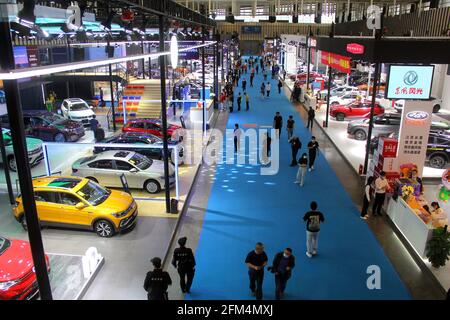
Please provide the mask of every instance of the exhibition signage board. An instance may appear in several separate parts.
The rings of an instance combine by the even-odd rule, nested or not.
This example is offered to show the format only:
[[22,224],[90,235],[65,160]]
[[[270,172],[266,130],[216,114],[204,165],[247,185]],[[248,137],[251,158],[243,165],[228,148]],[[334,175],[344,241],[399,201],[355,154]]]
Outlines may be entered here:
[[347,50],[347,52],[354,54],[363,54],[364,52],[365,47],[363,45],[356,43],[349,43],[346,48]]
[[426,155],[433,108],[433,104],[429,101],[412,101],[406,100],[403,110],[399,135],[399,143],[397,159],[397,163],[398,167],[403,164],[412,163],[417,165],[419,176],[422,176]]
[[350,58],[325,51],[321,51],[321,63],[329,66],[342,72],[346,73],[350,73],[351,69],[350,64]]
[[430,98],[434,68],[433,64],[429,66],[425,65],[391,65],[389,69],[386,99],[404,99],[423,100],[427,100]]

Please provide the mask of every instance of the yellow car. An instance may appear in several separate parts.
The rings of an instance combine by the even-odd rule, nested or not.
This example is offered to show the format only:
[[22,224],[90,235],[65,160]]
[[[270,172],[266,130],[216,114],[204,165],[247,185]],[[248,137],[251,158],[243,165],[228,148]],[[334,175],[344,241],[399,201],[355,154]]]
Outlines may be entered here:
[[[134,200],[128,193],[107,189],[92,181],[84,178],[72,177],[51,176],[49,177],[37,178],[33,180],[34,192],[38,216],[41,226],[65,226],[71,228],[75,228],[92,230],[102,237],[111,237],[116,233],[131,228],[136,222],[136,218],[138,214],[137,205]],[[20,196],[16,199],[16,205],[13,209],[14,217],[21,223],[26,231],[27,227],[22,200]]]

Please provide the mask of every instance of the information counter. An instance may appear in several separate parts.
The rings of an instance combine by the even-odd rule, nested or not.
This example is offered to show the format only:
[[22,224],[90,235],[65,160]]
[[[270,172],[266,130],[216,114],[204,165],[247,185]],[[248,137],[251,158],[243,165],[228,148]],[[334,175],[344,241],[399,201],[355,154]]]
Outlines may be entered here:
[[[203,112],[202,103],[197,103],[196,105],[191,107],[190,110],[190,121],[193,123],[198,124],[202,124],[203,122]],[[213,116],[214,112],[214,104],[212,99],[206,99],[205,106],[205,119],[207,126],[209,126]]]

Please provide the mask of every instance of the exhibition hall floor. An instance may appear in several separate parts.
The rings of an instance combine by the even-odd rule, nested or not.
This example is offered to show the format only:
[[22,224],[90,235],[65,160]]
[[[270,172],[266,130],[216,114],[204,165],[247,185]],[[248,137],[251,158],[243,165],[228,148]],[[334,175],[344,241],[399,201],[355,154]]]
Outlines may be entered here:
[[[289,167],[290,159],[290,149],[284,129],[280,141],[280,169],[278,174],[270,176],[260,175],[260,166],[218,164],[196,253],[197,263],[196,278],[189,299],[250,299],[247,271],[244,261],[247,253],[253,249],[256,242],[264,242],[270,262],[275,254],[286,247],[291,247],[297,259],[293,274],[286,291],[285,299],[409,299],[410,295],[365,222],[359,218],[359,212],[332,169],[322,155],[318,157],[315,171],[307,174],[305,184],[302,188],[293,183],[297,169]],[[255,87],[249,90],[251,99],[249,112],[242,111],[230,114],[227,126],[230,130],[237,123],[271,127],[275,112],[280,111],[285,122],[289,115],[293,115],[296,122],[295,134],[299,136],[303,144],[302,152],[306,152],[306,146],[311,134],[304,128],[302,120],[284,94],[278,94],[275,80],[271,80],[273,89],[269,99],[260,98],[259,87],[263,78],[259,74],[255,78]],[[311,260],[305,256],[305,228],[302,218],[312,200],[317,201],[326,219],[319,237],[319,254]],[[368,290],[366,283],[368,277],[367,268],[374,265],[380,266],[381,274],[381,290]],[[264,286],[265,298],[274,298],[274,280],[272,274],[266,273]]]

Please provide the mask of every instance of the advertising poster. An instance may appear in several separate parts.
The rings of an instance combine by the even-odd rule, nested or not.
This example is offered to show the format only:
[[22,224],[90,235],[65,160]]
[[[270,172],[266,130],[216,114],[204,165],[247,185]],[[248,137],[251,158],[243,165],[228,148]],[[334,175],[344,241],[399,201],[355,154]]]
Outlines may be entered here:
[[434,69],[433,65],[428,66],[416,65],[390,65],[387,93],[387,99],[403,99],[426,100],[430,98]]
[[15,46],[13,49],[14,58],[15,62],[16,68],[25,68],[29,66],[28,59],[27,49],[26,46]]
[[351,69],[350,64],[350,58],[336,54],[325,51],[321,51],[321,63],[329,66],[345,73],[350,73]]
[[419,176],[422,176],[425,161],[432,114],[433,104],[428,101],[410,101],[406,100],[402,114],[399,136],[399,141],[397,161],[398,168],[403,164],[412,163],[417,165]]
[[31,67],[36,67],[40,65],[39,60],[39,52],[37,47],[35,46],[31,46],[26,48],[29,65]]

